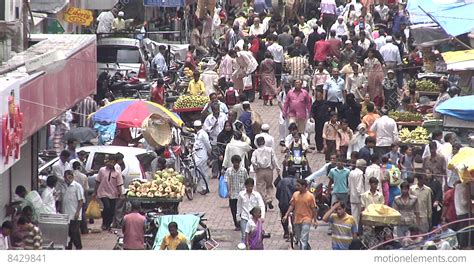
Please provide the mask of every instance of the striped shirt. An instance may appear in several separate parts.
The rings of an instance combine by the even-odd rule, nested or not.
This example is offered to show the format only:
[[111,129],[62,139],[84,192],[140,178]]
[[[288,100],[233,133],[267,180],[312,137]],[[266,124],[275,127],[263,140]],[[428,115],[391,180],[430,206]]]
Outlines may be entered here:
[[229,198],[232,199],[238,199],[240,191],[244,190],[244,184],[245,180],[249,178],[249,176],[245,168],[241,166],[239,170],[235,170],[234,167],[229,167],[226,171],[224,176],[225,180],[228,185],[229,189]]
[[87,116],[94,112],[98,110],[97,104],[92,97],[88,96],[80,102],[78,103],[76,112],[79,114],[79,119],[78,126],[81,127],[86,127],[90,126],[90,121],[88,121]]
[[348,250],[351,243],[353,239],[353,234],[357,232],[357,226],[354,219],[352,215],[346,214],[343,218],[339,218],[337,214],[333,213],[329,219],[329,223],[332,229],[332,250]]

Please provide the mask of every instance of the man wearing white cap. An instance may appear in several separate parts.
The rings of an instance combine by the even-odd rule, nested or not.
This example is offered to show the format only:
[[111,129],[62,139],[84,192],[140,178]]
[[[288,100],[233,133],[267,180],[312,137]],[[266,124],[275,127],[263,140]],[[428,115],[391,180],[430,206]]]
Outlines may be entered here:
[[119,11],[118,14],[117,18],[114,19],[112,26],[112,30],[115,31],[121,31],[125,29],[125,28],[124,11]]
[[[196,167],[200,170],[209,185],[209,168],[207,164],[208,158],[211,153],[212,149],[209,138],[208,134],[202,129],[202,123],[200,120],[196,120],[193,124],[196,131],[197,131],[195,141],[193,148],[194,152],[194,158],[196,165]],[[208,194],[209,190],[203,180],[199,180],[201,190],[199,193],[203,195]]]
[[254,143],[255,147],[258,147],[256,140],[260,137],[263,137],[265,141],[265,146],[273,149],[274,145],[274,137],[269,134],[270,126],[267,124],[263,124],[261,127],[262,133],[256,135],[255,138]]
[[344,24],[344,18],[343,16],[339,16],[336,22],[332,25],[330,30],[336,32],[336,36],[339,38],[340,38],[345,35],[347,35],[348,31],[349,31],[347,26],[345,22]]
[[386,69],[395,69],[396,65],[401,65],[402,63],[400,55],[400,51],[398,47],[397,46],[393,44],[393,41],[392,36],[387,36],[386,39],[386,43],[382,48],[381,46],[380,53],[384,60],[386,65]]

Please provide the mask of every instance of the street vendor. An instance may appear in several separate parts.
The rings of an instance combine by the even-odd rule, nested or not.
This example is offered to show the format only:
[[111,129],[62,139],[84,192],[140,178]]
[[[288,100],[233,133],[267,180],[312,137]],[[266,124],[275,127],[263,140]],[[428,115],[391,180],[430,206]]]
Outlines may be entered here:
[[160,250],[176,250],[178,246],[179,245],[183,242],[187,242],[186,238],[183,234],[178,231],[178,226],[176,222],[170,222],[168,225],[169,234],[164,237],[162,242],[160,246]]
[[194,79],[190,81],[188,86],[187,93],[193,96],[196,96],[205,95],[205,91],[206,92],[204,83],[200,80],[200,73],[196,71],[195,71],[193,75],[193,77]]

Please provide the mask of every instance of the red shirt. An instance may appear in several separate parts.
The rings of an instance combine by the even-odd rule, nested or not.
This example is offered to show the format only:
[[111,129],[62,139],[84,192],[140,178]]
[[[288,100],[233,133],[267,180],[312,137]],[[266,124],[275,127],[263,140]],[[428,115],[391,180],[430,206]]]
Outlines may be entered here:
[[325,62],[330,51],[330,43],[324,40],[319,40],[321,41],[316,42],[314,49],[314,61],[321,62]]
[[164,91],[165,91],[164,87],[162,87],[154,86],[151,93],[151,101],[162,105],[164,104]]
[[145,222],[146,218],[142,215],[138,213],[134,212],[124,216],[123,221],[123,229],[124,243],[124,249],[144,249],[144,230]]
[[443,204],[445,209],[446,207],[446,212],[445,219],[446,217],[446,222],[451,222],[457,220],[457,219],[454,202],[454,195],[455,189],[450,189],[444,193],[444,199]]
[[329,56],[334,56],[337,58],[341,57],[340,56],[340,52],[341,46],[342,45],[341,40],[334,38],[332,38],[326,41],[329,43]]

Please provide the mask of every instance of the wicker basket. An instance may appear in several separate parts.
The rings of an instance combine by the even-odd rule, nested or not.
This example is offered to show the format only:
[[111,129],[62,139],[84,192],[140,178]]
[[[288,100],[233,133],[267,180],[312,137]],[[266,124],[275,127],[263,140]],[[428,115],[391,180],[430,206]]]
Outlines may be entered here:
[[156,115],[152,115],[145,119],[142,124],[143,135],[148,144],[156,148],[160,148],[167,145],[171,142],[171,138],[172,134],[170,125],[167,121]]

